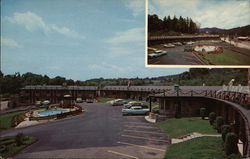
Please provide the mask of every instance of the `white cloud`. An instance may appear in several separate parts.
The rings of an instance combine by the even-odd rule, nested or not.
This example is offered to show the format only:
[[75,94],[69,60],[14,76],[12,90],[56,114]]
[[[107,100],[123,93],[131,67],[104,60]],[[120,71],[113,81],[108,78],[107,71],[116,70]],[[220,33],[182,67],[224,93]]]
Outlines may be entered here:
[[61,27],[61,28],[54,24],[55,25],[52,25],[51,29],[52,29],[57,32],[61,34],[69,37],[81,39],[85,39],[85,37],[80,35],[76,32],[72,30],[68,29],[70,28],[65,27]]
[[29,12],[21,13],[14,13],[13,17],[5,17],[8,21],[12,23],[21,25],[25,27],[28,31],[33,32],[38,30],[42,30],[45,34],[47,34],[51,32],[56,32],[62,35],[73,38],[84,39],[84,36],[83,36],[76,32],[66,27],[60,27],[55,24],[48,24],[44,22],[43,18],[34,13],[27,11]]
[[107,43],[116,44],[127,43],[140,42],[140,43],[144,41],[144,28],[134,28],[123,32],[119,32],[115,33],[115,36],[106,40]]
[[42,29],[44,32],[48,32],[50,30],[48,26],[45,23],[42,18],[34,13],[30,12],[25,12],[27,13],[14,13],[14,16],[12,17],[7,17],[6,19],[10,22],[21,25],[23,25],[28,31],[33,32],[37,30],[38,30]]
[[20,44],[19,44],[14,40],[5,38],[1,36],[1,46],[6,46],[12,48],[22,48],[24,47]]
[[[114,36],[105,40],[105,42],[109,45],[108,50],[109,50],[107,54],[109,56],[107,57],[113,58],[129,56],[133,56],[134,57],[138,55],[138,53],[142,52],[144,45],[145,37],[144,30],[145,32],[144,28],[134,28],[121,32],[116,32]],[[141,54],[142,56],[144,55],[142,54]]]
[[149,13],[151,14],[153,13],[159,15],[160,18],[170,15],[172,16],[176,15],[177,17],[181,16],[186,17],[191,17],[195,21],[201,23],[201,27],[217,27],[227,29],[246,25],[250,25],[250,1],[248,0],[237,1],[237,0],[214,1],[198,0],[151,0],[149,4]]
[[132,12],[133,16],[137,16],[143,14],[144,14],[145,10],[145,0],[127,0],[125,1],[124,2],[126,7],[132,10]]
[[127,67],[119,66],[109,63],[103,62],[99,64],[92,64],[88,65],[88,67],[89,69],[101,71],[108,72],[113,71],[111,72],[126,73],[128,70],[129,72],[130,67]]

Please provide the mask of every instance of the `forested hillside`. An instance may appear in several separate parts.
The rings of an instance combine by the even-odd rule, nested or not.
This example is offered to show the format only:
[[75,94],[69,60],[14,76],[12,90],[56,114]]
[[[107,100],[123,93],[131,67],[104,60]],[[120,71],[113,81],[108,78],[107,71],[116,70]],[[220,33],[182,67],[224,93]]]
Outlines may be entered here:
[[155,35],[159,34],[160,35],[164,34],[165,35],[178,35],[181,33],[192,34],[199,33],[199,24],[195,23],[191,18],[183,18],[181,15],[178,19],[175,15],[172,19],[170,16],[166,17],[166,16],[162,19],[161,19],[155,14],[153,15],[148,15],[148,29],[149,35]]
[[174,75],[156,77],[138,78],[140,77],[132,78],[113,78],[111,79],[97,78],[84,81],[78,81],[80,80],[75,81],[71,79],[67,79],[63,77],[58,76],[54,78],[51,78],[46,75],[42,75],[34,74],[29,72],[24,74],[16,73],[12,75],[5,75],[0,72],[0,94],[4,94],[7,93],[11,94],[18,93],[19,89],[27,85],[61,85],[66,82],[69,85],[77,85],[82,86],[86,85],[91,86],[119,85],[128,86],[128,82],[130,86],[149,85],[172,85],[176,84],[183,85],[220,85],[227,84],[231,79],[235,79],[235,85],[241,84],[242,85],[247,85],[247,79],[248,69],[228,69],[224,68],[222,69],[216,68],[212,69],[202,68],[191,68],[189,71]]

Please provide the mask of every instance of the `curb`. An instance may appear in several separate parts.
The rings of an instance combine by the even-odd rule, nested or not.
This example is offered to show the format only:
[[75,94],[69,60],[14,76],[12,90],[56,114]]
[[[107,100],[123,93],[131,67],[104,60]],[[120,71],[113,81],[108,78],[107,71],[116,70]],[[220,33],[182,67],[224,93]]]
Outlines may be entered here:
[[156,123],[156,119],[152,119],[148,116],[145,116],[145,120],[151,123]]

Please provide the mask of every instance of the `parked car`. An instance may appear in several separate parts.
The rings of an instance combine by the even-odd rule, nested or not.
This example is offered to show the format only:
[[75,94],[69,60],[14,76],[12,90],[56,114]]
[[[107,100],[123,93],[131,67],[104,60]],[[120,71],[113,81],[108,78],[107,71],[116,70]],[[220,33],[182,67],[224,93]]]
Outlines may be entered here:
[[167,53],[167,51],[159,50],[158,50],[153,53],[148,54],[148,58],[153,58],[158,57],[164,55],[168,54]]
[[188,45],[184,47],[184,52],[192,52],[194,50],[192,46]]
[[180,42],[175,42],[174,45],[178,46],[182,46],[182,43]]
[[82,98],[76,98],[76,103],[82,103],[83,102]]
[[118,106],[122,105],[127,104],[127,101],[121,99],[119,100],[115,100],[112,104],[112,106]]
[[86,99],[86,102],[89,103],[93,103],[93,99]]
[[176,46],[174,44],[168,43],[169,44],[165,44],[164,47],[169,48],[174,48]]
[[40,106],[42,105],[42,102],[41,101],[37,101],[36,100],[35,105]]
[[191,42],[187,42],[187,45],[191,45],[195,43],[196,42],[189,41]]
[[122,111],[122,115],[145,115],[149,113],[151,111],[147,108],[143,108],[142,106],[133,106],[129,108],[123,108]]
[[43,105],[47,105],[51,103],[50,102],[49,100],[46,100],[42,102]]
[[133,106],[144,106],[144,104],[140,102],[130,101],[132,102],[130,102],[126,104],[124,104],[124,108],[129,108]]

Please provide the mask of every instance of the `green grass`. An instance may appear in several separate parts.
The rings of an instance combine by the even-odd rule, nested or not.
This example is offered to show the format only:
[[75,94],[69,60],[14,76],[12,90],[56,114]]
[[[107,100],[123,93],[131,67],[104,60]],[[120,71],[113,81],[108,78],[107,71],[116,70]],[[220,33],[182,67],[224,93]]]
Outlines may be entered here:
[[175,138],[189,134],[193,132],[205,133],[212,134],[217,134],[216,130],[211,127],[213,126],[210,125],[208,120],[203,120],[200,118],[181,118],[179,119],[170,119],[160,122],[157,123],[158,126],[172,138]]
[[206,64],[209,64],[208,60],[209,61],[213,64],[216,65],[249,65],[250,61],[250,56],[245,55],[238,53],[225,49],[223,49],[223,53],[217,54],[207,54],[203,56],[202,56],[197,53],[196,54],[201,57]]
[[[167,150],[165,155],[165,159],[228,159],[223,151],[222,141],[221,137],[199,137],[201,138],[197,138],[180,143],[170,145]],[[233,159],[240,158],[239,155],[235,155],[237,156]]]
[[101,97],[96,99],[98,100],[96,101],[104,103],[115,99],[116,98],[103,98]]
[[27,136],[25,141],[23,145],[17,146],[15,142],[15,137],[8,137],[10,138],[0,140],[0,147],[2,147],[4,145],[8,148],[4,151],[0,153],[0,158],[2,157],[4,158],[12,155],[26,147],[31,144],[35,142],[37,140],[33,137],[29,137]]
[[9,113],[2,115],[0,115],[0,130],[3,130],[11,128],[11,121],[13,117],[17,115],[26,113],[28,111],[19,111],[17,112]]

